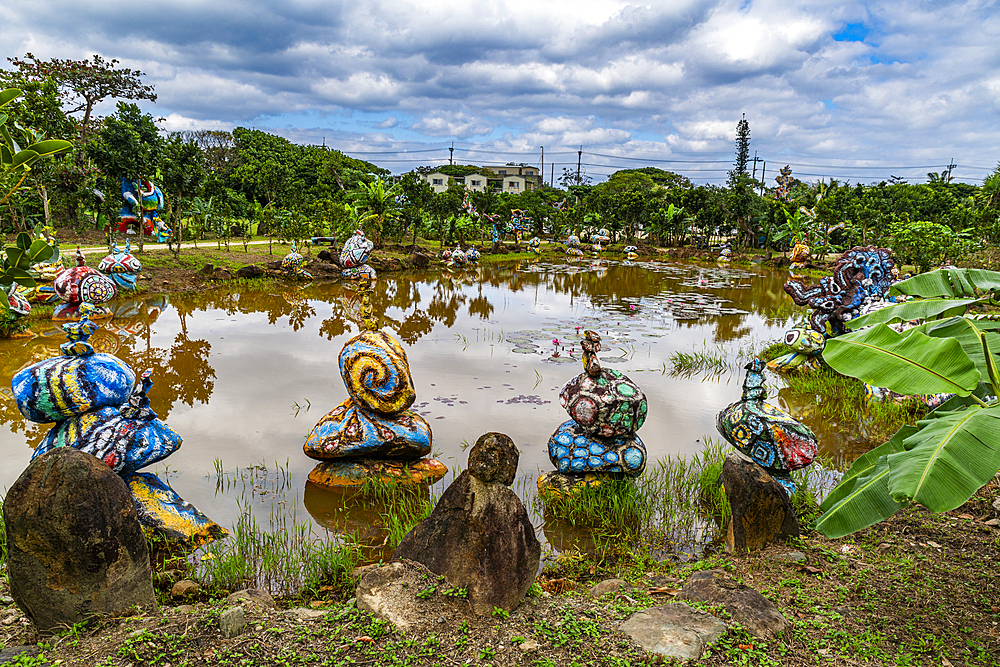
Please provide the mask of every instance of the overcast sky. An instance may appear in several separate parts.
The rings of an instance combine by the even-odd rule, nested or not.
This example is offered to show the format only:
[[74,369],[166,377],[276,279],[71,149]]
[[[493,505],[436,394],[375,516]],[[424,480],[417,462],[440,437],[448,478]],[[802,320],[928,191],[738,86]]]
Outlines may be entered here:
[[419,165],[446,163],[453,142],[456,163],[540,162],[540,146],[545,146],[545,172],[575,166],[581,144],[585,169],[598,180],[617,169],[651,164],[682,173],[699,182],[721,182],[732,160],[736,124],[744,112],[751,126],[751,151],[766,160],[767,181],[787,162],[804,181],[826,175],[863,183],[897,174],[922,183],[927,171],[943,171],[954,157],[956,178],[977,183],[1000,162],[1000,2],[806,0],[778,1],[675,0],[645,4],[605,0],[466,1],[180,0],[140,3],[117,0],[3,0],[0,4],[0,40],[8,56],[83,58],[97,53],[146,72],[160,99],[141,105],[170,130],[254,126],[301,142],[326,144],[400,173]]

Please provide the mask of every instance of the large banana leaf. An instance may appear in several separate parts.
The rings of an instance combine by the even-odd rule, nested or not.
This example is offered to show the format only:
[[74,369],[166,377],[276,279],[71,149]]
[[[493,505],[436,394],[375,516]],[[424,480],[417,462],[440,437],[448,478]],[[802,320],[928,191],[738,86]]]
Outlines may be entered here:
[[8,89],[0,90],[0,107],[5,105],[14,99],[21,95],[22,91],[16,88],[10,88]]
[[55,139],[36,142],[28,146],[26,150],[31,150],[43,157],[57,153],[66,151],[72,149],[72,144],[67,141]]
[[863,327],[883,323],[921,319],[929,319],[954,316],[964,314],[970,306],[989,300],[989,296],[981,298],[967,298],[963,299],[949,298],[933,298],[919,299],[885,307],[850,321],[849,325],[851,329],[857,330]]
[[884,459],[888,454],[906,451],[903,442],[905,438],[917,432],[918,428],[913,425],[904,425],[886,442],[863,454],[857,458],[834,489],[830,492],[819,506],[822,511],[826,512],[839,503],[852,492],[858,481],[870,474],[880,459]]
[[945,268],[918,275],[894,284],[889,294],[904,294],[927,298],[934,297],[978,297],[977,290],[983,292],[1000,288],[1000,272],[978,269]]
[[945,412],[935,411],[929,418],[918,422],[918,431],[908,436],[903,442],[906,451],[888,455],[888,464],[890,471],[888,486],[892,498],[898,501],[913,500],[935,512],[949,511],[961,505],[990,480],[1000,468],[1000,404],[987,407],[971,406],[960,410]]
[[927,322],[902,333],[904,337],[916,333],[922,333],[934,338],[953,338],[958,341],[962,348],[980,371],[983,381],[988,377],[988,373],[984,351],[981,341],[981,336],[985,335],[988,343],[993,350],[1000,350],[1000,321],[982,320],[977,320],[960,317],[954,317],[946,319]]
[[886,387],[901,394],[956,393],[965,397],[978,387],[981,373],[956,339],[935,339],[917,331],[904,336],[894,331],[883,323],[870,328],[829,339],[822,354],[825,361],[838,372],[861,380],[875,386]]
[[889,474],[889,467],[885,456],[880,456],[865,476],[860,476],[851,480],[851,489],[813,523],[813,527],[828,537],[837,538],[863,529],[887,518],[904,506],[890,496],[887,485]]

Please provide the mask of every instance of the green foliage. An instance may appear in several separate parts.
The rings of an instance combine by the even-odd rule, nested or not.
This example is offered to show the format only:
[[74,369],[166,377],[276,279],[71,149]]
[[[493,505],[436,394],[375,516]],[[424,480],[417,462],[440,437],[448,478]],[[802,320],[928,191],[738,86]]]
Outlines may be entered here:
[[[908,502],[917,502],[937,513],[961,506],[1000,470],[1000,382],[995,354],[990,347],[1000,327],[963,316],[934,320],[900,335],[882,324],[828,340],[822,356],[836,371],[903,394],[957,393],[955,397],[939,406],[914,426],[904,426],[889,441],[860,458],[824,503],[816,527],[830,537],[842,536],[881,521]],[[972,285],[993,287],[1000,274],[940,270],[902,287],[921,298],[913,304],[939,302],[942,291],[964,296],[973,292]],[[960,311],[971,305],[968,299],[953,299]],[[990,392],[990,403],[983,397]]]
[[891,223],[888,231],[891,249],[898,261],[914,264],[920,272],[928,271],[932,265],[937,265],[948,259],[960,259],[967,252],[959,243],[959,236],[955,231],[943,224],[924,220],[913,221],[909,220]]
[[[32,166],[42,158],[69,150],[73,146],[67,141],[52,139],[46,140],[42,132],[24,128],[14,123],[8,124],[9,116],[2,109],[22,95],[22,91],[15,88],[0,90],[0,196],[0,205],[13,193],[31,170]],[[4,181],[9,177],[21,179],[8,190]]]

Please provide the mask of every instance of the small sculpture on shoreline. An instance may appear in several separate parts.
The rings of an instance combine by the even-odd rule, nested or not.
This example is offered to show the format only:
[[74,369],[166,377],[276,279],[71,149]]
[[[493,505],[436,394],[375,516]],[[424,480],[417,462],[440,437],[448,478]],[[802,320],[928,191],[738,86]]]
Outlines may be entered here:
[[312,275],[305,270],[306,260],[297,250],[296,242],[293,241],[289,253],[282,259],[281,266],[281,271],[287,275],[295,278],[304,279],[312,279]]
[[98,270],[109,277],[115,282],[118,289],[127,292],[137,290],[137,281],[142,268],[141,262],[131,254],[130,240],[126,240],[124,252],[116,244],[112,244],[111,252],[98,264]]
[[810,328],[796,328],[785,332],[784,343],[792,348],[792,352],[767,362],[768,367],[776,371],[790,371],[799,369],[808,370],[815,370],[819,364],[819,356],[825,347],[826,337]]
[[374,249],[374,244],[364,236],[364,232],[358,228],[353,235],[345,242],[339,260],[343,267],[342,276],[346,278],[356,278],[366,276],[373,281],[376,276],[375,270],[366,264]]
[[574,234],[568,237],[566,243],[566,254],[576,256],[583,256],[583,252],[580,247],[580,242],[579,237]]
[[110,310],[100,305],[113,300],[117,295],[117,287],[114,281],[97,270],[88,266],[79,246],[76,253],[77,266],[66,269],[59,273],[53,283],[54,293],[65,303],[56,308],[52,318],[54,322],[78,320],[84,315],[80,305],[87,304],[93,308],[87,308],[87,317],[94,320],[111,316]]
[[584,372],[567,382],[560,392],[560,402],[572,419],[559,426],[549,440],[548,447],[549,458],[558,471],[544,474],[538,478],[538,490],[544,496],[571,495],[582,487],[591,486],[605,475],[635,477],[645,470],[646,448],[635,433],[645,421],[647,410],[646,397],[640,388],[620,371],[602,368],[598,359],[601,337],[595,331],[587,330],[582,341]]
[[758,358],[745,365],[746,372],[741,399],[719,412],[717,418],[717,429],[722,436],[739,451],[753,460],[763,468],[792,495],[796,488],[790,477],[790,472],[811,464],[817,455],[818,440],[810,429],[784,411],[765,402],[767,395],[764,374],[765,363]]

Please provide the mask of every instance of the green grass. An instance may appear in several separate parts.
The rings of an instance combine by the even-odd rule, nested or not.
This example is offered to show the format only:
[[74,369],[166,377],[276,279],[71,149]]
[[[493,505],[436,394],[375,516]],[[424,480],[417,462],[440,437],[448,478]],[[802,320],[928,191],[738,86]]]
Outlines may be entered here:
[[0,498],[0,574],[5,580],[7,577],[7,556],[8,552],[7,545],[6,528],[2,510],[3,510],[3,500]]

